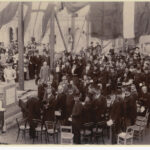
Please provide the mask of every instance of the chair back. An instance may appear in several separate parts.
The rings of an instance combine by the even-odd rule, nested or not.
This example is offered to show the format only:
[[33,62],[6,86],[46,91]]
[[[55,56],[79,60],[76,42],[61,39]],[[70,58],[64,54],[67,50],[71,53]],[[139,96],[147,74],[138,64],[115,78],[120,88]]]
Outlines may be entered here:
[[55,130],[54,122],[50,121],[45,121],[46,130],[53,129]]
[[32,119],[32,121],[35,127],[41,127],[42,130],[44,125],[40,119]]
[[20,123],[18,119],[19,118],[16,118],[16,122],[19,129],[20,127]]
[[84,123],[83,126],[84,129],[91,130],[94,126],[94,122],[90,122],[88,123]]
[[149,111],[147,110],[145,117],[148,121],[149,114]]
[[127,135],[125,136],[130,135],[132,138],[134,134],[134,132],[133,128],[129,126],[130,127],[127,127],[126,134]]
[[61,115],[61,111],[55,111],[54,113],[56,117],[62,116]]
[[95,124],[99,127],[104,128],[106,124],[106,122],[104,121],[100,121],[102,122],[98,122]]
[[142,120],[138,120],[137,118],[135,123],[137,126],[144,127],[145,126],[147,121],[145,120],[147,120],[145,116]]
[[102,122],[97,122],[96,125],[96,133],[100,132],[98,131],[103,132],[104,127],[105,129],[106,122],[104,121],[100,121]]
[[61,136],[59,137],[61,137],[60,140],[61,142],[59,143],[64,144],[73,144],[73,137],[72,130],[72,126],[61,126],[60,129]]
[[19,129],[22,124],[26,129],[27,123],[28,125],[27,118],[23,119],[22,118],[20,119],[16,118],[16,122]]
[[63,133],[67,134],[68,133],[72,133],[72,127],[70,126],[61,126],[60,128],[60,132]]

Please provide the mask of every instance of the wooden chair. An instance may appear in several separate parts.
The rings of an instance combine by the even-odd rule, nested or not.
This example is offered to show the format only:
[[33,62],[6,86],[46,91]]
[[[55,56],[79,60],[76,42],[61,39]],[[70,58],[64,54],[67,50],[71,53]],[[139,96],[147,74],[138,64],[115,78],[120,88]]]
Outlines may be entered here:
[[61,111],[56,111],[54,112],[55,118],[55,122],[57,131],[60,132],[60,129],[61,123],[59,118],[61,117]]
[[147,119],[148,120],[149,115],[149,111],[147,109],[145,116],[136,116],[138,117],[135,119],[140,120],[142,121],[143,119]]
[[136,120],[135,125],[131,126],[131,127],[134,131],[134,137],[139,139],[140,137],[142,139],[144,132],[146,128],[147,122],[147,118],[143,117],[143,120],[141,117],[139,121],[137,117]]
[[103,131],[105,127],[106,124],[105,121],[100,121],[102,122],[97,122],[95,128],[93,128],[93,133],[94,141],[95,139],[98,145],[98,139],[101,138],[102,138],[103,145],[104,144],[105,144],[104,140],[104,136]]
[[88,122],[90,123],[85,123],[82,125],[82,129],[80,133],[81,133],[81,137],[84,142],[87,140],[88,145],[90,141],[92,144],[93,142],[92,138],[93,140],[93,134],[94,122]]
[[133,144],[133,137],[134,131],[130,126],[128,127],[127,128],[126,132],[121,132],[123,133],[118,134],[118,137],[117,144],[125,144],[123,145],[129,144]]
[[60,128],[61,138],[61,142],[59,143],[64,144],[73,144],[73,138],[72,127],[70,126],[61,126]]
[[[136,119],[141,121],[145,121],[146,125],[148,126],[149,113],[149,111],[147,109],[145,116],[137,116],[137,118]],[[145,131],[146,132],[145,128],[146,130],[146,127],[145,127],[144,129]]]
[[[32,120],[34,125],[35,125],[35,133],[37,140],[40,133],[41,142],[42,142],[42,138],[43,134],[44,134],[46,138],[46,130],[44,122],[43,124],[42,121],[39,119],[34,119]],[[34,142],[34,137],[33,139],[33,144]]]
[[20,133],[22,132],[22,138],[26,139],[26,133],[28,132],[29,134],[29,128],[30,128],[28,124],[27,123],[27,119],[20,119],[16,118],[17,125],[18,129],[18,132],[16,142],[18,141]]
[[46,143],[48,141],[49,143],[49,136],[52,136],[53,138],[54,144],[55,142],[55,137],[56,135],[57,145],[58,143],[58,130],[57,130],[55,125],[54,122],[50,121],[45,121],[46,131],[46,135],[47,139],[46,137]]

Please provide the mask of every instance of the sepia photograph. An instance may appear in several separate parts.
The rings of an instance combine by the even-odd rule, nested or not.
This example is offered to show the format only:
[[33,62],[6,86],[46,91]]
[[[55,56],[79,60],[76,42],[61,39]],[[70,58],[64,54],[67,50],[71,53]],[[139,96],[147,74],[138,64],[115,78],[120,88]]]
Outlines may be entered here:
[[95,146],[104,145],[150,145],[150,63],[150,1],[74,1],[21,1],[0,1],[0,145],[31,145],[35,144],[46,145],[97,145]]

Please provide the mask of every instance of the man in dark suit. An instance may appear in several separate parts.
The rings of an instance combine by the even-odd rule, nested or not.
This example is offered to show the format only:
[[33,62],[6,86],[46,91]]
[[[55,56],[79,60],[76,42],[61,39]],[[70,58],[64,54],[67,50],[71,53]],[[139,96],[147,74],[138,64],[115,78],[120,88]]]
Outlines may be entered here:
[[123,121],[122,119],[123,115],[123,111],[122,107],[123,109],[123,104],[122,91],[120,90],[118,90],[116,94],[116,96],[114,100],[112,102],[110,109],[110,118],[111,118],[113,122],[112,131],[112,144],[116,144],[117,142],[117,136],[121,131],[123,128]]
[[140,100],[141,104],[142,105],[149,110],[150,110],[150,93],[148,91],[147,86],[143,86],[142,88],[142,92],[141,96],[139,100]]
[[83,107],[84,108],[83,113],[83,122],[86,123],[93,122],[94,121],[94,117],[95,113],[94,115],[93,110],[92,100],[90,96],[91,95],[87,95],[85,98],[84,104]]
[[42,108],[41,103],[36,97],[32,97],[30,98],[29,98],[27,102],[26,107],[28,111],[28,118],[27,116],[30,127],[29,133],[31,138],[35,138],[36,134],[35,136],[35,131],[36,125],[33,121],[33,119],[41,119],[41,106]]
[[66,95],[63,91],[63,88],[60,84],[58,87],[58,94],[56,96],[56,110],[61,111],[61,115],[60,120],[63,121],[65,119],[66,115]]
[[29,59],[29,75],[30,79],[34,79],[35,75],[35,62],[33,61],[35,61],[34,57],[34,53],[32,52],[30,52]]
[[80,135],[81,137],[80,132],[82,123],[83,113],[83,107],[79,99],[80,95],[81,94],[77,93],[76,94],[74,97],[75,102],[72,112],[72,125],[74,137],[74,143],[77,144],[81,144],[81,140],[80,137],[81,139]]
[[35,64],[35,68],[36,80],[36,84],[39,79],[39,75],[42,64],[42,60],[41,56],[40,56],[38,51],[36,51],[35,54],[34,58]]
[[124,105],[124,109],[123,107],[124,111],[125,125],[125,130],[126,128],[126,127],[134,124],[134,120],[132,115],[135,115],[135,112],[132,112],[136,110],[133,108],[137,106],[133,106],[136,105],[134,98],[131,94],[131,88],[132,87],[128,86],[125,88],[125,92]]
[[107,103],[105,97],[102,95],[100,90],[98,88],[97,90],[96,88],[95,93],[93,97],[93,105],[95,113],[96,121],[97,122],[102,121],[102,119],[103,119],[107,109]]
[[66,96],[66,124],[68,122],[68,118],[71,116],[74,104],[75,103],[74,98],[75,91],[70,83],[68,86],[68,90]]

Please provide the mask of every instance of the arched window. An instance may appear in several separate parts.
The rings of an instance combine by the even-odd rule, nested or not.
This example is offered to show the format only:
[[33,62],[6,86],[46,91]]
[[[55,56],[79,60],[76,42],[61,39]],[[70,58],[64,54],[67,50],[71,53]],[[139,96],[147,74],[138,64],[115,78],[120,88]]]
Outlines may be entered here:
[[9,40],[10,42],[13,41],[13,28],[11,26],[9,29]]
[[16,29],[16,38],[17,36],[16,40],[18,41],[18,26]]

